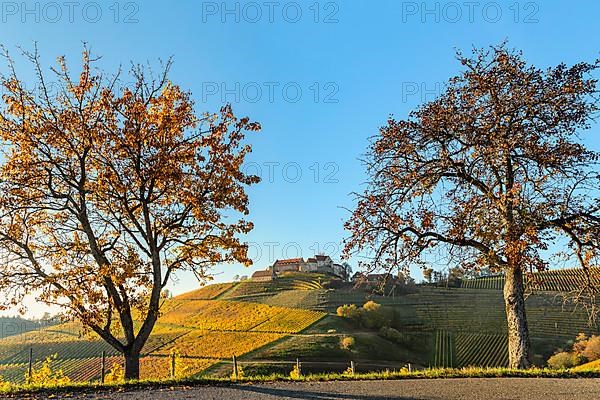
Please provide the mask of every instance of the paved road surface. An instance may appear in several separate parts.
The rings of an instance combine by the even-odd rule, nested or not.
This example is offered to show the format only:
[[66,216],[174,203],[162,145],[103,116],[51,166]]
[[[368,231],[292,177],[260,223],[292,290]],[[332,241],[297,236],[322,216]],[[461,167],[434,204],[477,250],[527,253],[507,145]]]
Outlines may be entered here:
[[[73,399],[162,400],[195,399],[233,400],[276,399],[363,400],[377,400],[381,399],[396,400],[434,399],[463,400],[519,400],[523,399],[540,400],[575,400],[580,399],[585,400],[600,399],[600,379],[555,379],[517,378],[485,379],[470,379],[371,381],[287,383],[255,384],[245,384],[226,386],[214,386],[180,387],[160,389],[118,392],[107,392],[69,395]],[[41,396],[28,396],[27,399],[45,398]],[[53,398],[66,398],[64,394]]]

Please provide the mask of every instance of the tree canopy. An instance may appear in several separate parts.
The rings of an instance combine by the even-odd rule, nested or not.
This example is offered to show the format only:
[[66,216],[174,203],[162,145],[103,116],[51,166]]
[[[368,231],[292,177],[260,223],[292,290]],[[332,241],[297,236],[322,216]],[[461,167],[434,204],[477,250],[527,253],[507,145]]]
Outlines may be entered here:
[[[529,365],[528,335],[523,300],[523,274],[548,268],[557,255],[565,256],[567,249],[573,263],[586,270],[598,261],[600,253],[600,189],[599,153],[584,146],[578,134],[588,128],[599,107],[595,97],[597,81],[592,75],[600,64],[583,62],[570,66],[563,64],[544,69],[527,64],[522,55],[503,44],[489,49],[475,49],[471,55],[456,54],[464,71],[448,81],[447,89],[438,98],[419,107],[402,121],[391,117],[372,141],[364,161],[368,175],[367,189],[357,195],[357,206],[345,227],[352,233],[345,247],[346,255],[360,253],[368,257],[362,267],[372,270],[380,268],[408,268],[412,265],[428,266],[433,251],[442,249],[447,257],[443,261],[468,269],[488,267],[496,271],[504,271],[507,280],[504,292],[509,328],[510,366],[520,367]],[[587,287],[588,299],[594,300],[599,288]]]
[[215,114],[195,112],[191,95],[168,79],[171,61],[162,64],[159,74],[153,74],[148,67],[133,65],[127,78],[133,84],[123,85],[121,71],[109,77],[96,67],[98,60],[85,48],[79,74],[73,74],[62,56],[46,76],[37,52],[22,52],[33,67],[37,78],[36,90],[28,90],[18,75],[13,60],[5,53],[9,72],[0,80],[5,90],[0,118],[3,157],[0,173],[0,289],[5,293],[3,306],[17,305],[28,292],[49,304],[57,304],[126,356],[126,378],[137,378],[139,371],[139,355],[158,317],[165,288],[175,273],[190,270],[199,278],[206,277],[209,266],[233,260],[248,265],[247,246],[237,237],[250,231],[254,225],[244,217],[249,213],[246,187],[259,181],[258,177],[245,174],[240,168],[251,147],[244,141],[246,132],[260,130],[260,125],[245,118],[237,118],[228,104]]

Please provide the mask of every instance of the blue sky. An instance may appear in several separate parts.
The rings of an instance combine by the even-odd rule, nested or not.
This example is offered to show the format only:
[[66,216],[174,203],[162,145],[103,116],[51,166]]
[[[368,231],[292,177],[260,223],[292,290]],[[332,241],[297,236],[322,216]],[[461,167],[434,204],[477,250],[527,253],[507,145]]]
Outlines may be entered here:
[[[264,130],[250,139],[255,149],[247,166],[262,176],[263,182],[250,190],[251,216],[256,228],[248,238],[256,264],[248,271],[239,266],[226,266],[215,270],[217,280],[227,280],[237,274],[248,274],[286,256],[309,256],[317,252],[327,252],[338,258],[344,233],[343,222],[349,213],[343,208],[352,206],[351,192],[360,190],[364,177],[359,158],[366,148],[367,141],[391,114],[402,118],[419,104],[436,96],[445,81],[460,70],[454,58],[455,50],[486,46],[508,39],[510,46],[523,50],[527,61],[542,67],[564,62],[591,61],[599,56],[599,2],[533,1],[417,2],[407,1],[228,1],[107,1],[89,2],[1,2],[0,41],[15,54],[17,44],[29,49],[36,40],[47,67],[61,54],[77,65],[84,40],[102,58],[101,66],[109,72],[132,61],[156,63],[157,58],[175,57],[171,80],[192,91],[199,111],[216,111],[223,101],[232,102],[235,112],[261,122]],[[192,277],[181,274],[173,291],[182,292],[197,286]],[[600,148],[597,127],[583,135],[590,147]]]

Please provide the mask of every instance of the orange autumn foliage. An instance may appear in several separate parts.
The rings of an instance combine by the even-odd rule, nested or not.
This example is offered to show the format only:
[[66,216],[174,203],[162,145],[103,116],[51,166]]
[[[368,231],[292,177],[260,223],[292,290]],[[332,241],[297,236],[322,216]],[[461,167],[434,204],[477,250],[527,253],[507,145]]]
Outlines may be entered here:
[[[1,248],[0,287],[4,306],[19,305],[25,294],[35,293],[41,301],[59,306],[126,356],[126,374],[128,378],[138,376],[139,354],[155,324],[166,285],[177,271],[191,271],[200,279],[206,276],[208,267],[225,262],[248,264],[247,247],[238,237],[249,232],[254,225],[243,217],[249,213],[246,187],[260,181],[258,177],[245,174],[240,168],[251,148],[245,141],[246,132],[259,131],[260,125],[246,118],[237,118],[228,104],[215,114],[196,112],[190,93],[169,81],[170,60],[156,76],[140,65],[132,67],[129,79],[134,82],[119,89],[121,71],[110,77],[95,67],[98,61],[85,48],[79,74],[72,73],[64,58],[59,58],[50,78],[44,75],[37,52],[22,54],[30,61],[38,80],[35,91],[28,90],[19,78],[12,60],[6,53],[10,74],[0,79],[5,91],[0,117],[0,137],[4,143],[0,173],[0,244]],[[50,79],[59,90],[55,93],[48,90]],[[141,320],[139,327],[134,327],[134,318]]]

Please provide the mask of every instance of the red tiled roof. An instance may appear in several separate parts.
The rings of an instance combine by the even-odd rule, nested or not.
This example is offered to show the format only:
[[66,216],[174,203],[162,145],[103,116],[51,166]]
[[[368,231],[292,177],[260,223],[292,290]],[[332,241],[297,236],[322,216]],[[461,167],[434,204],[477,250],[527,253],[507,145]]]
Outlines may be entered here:
[[288,264],[301,263],[305,262],[303,258],[293,258],[291,259],[278,260],[274,263],[277,264]]
[[252,274],[252,277],[259,277],[270,276],[272,275],[272,271],[270,270],[259,270],[261,271],[257,271]]

